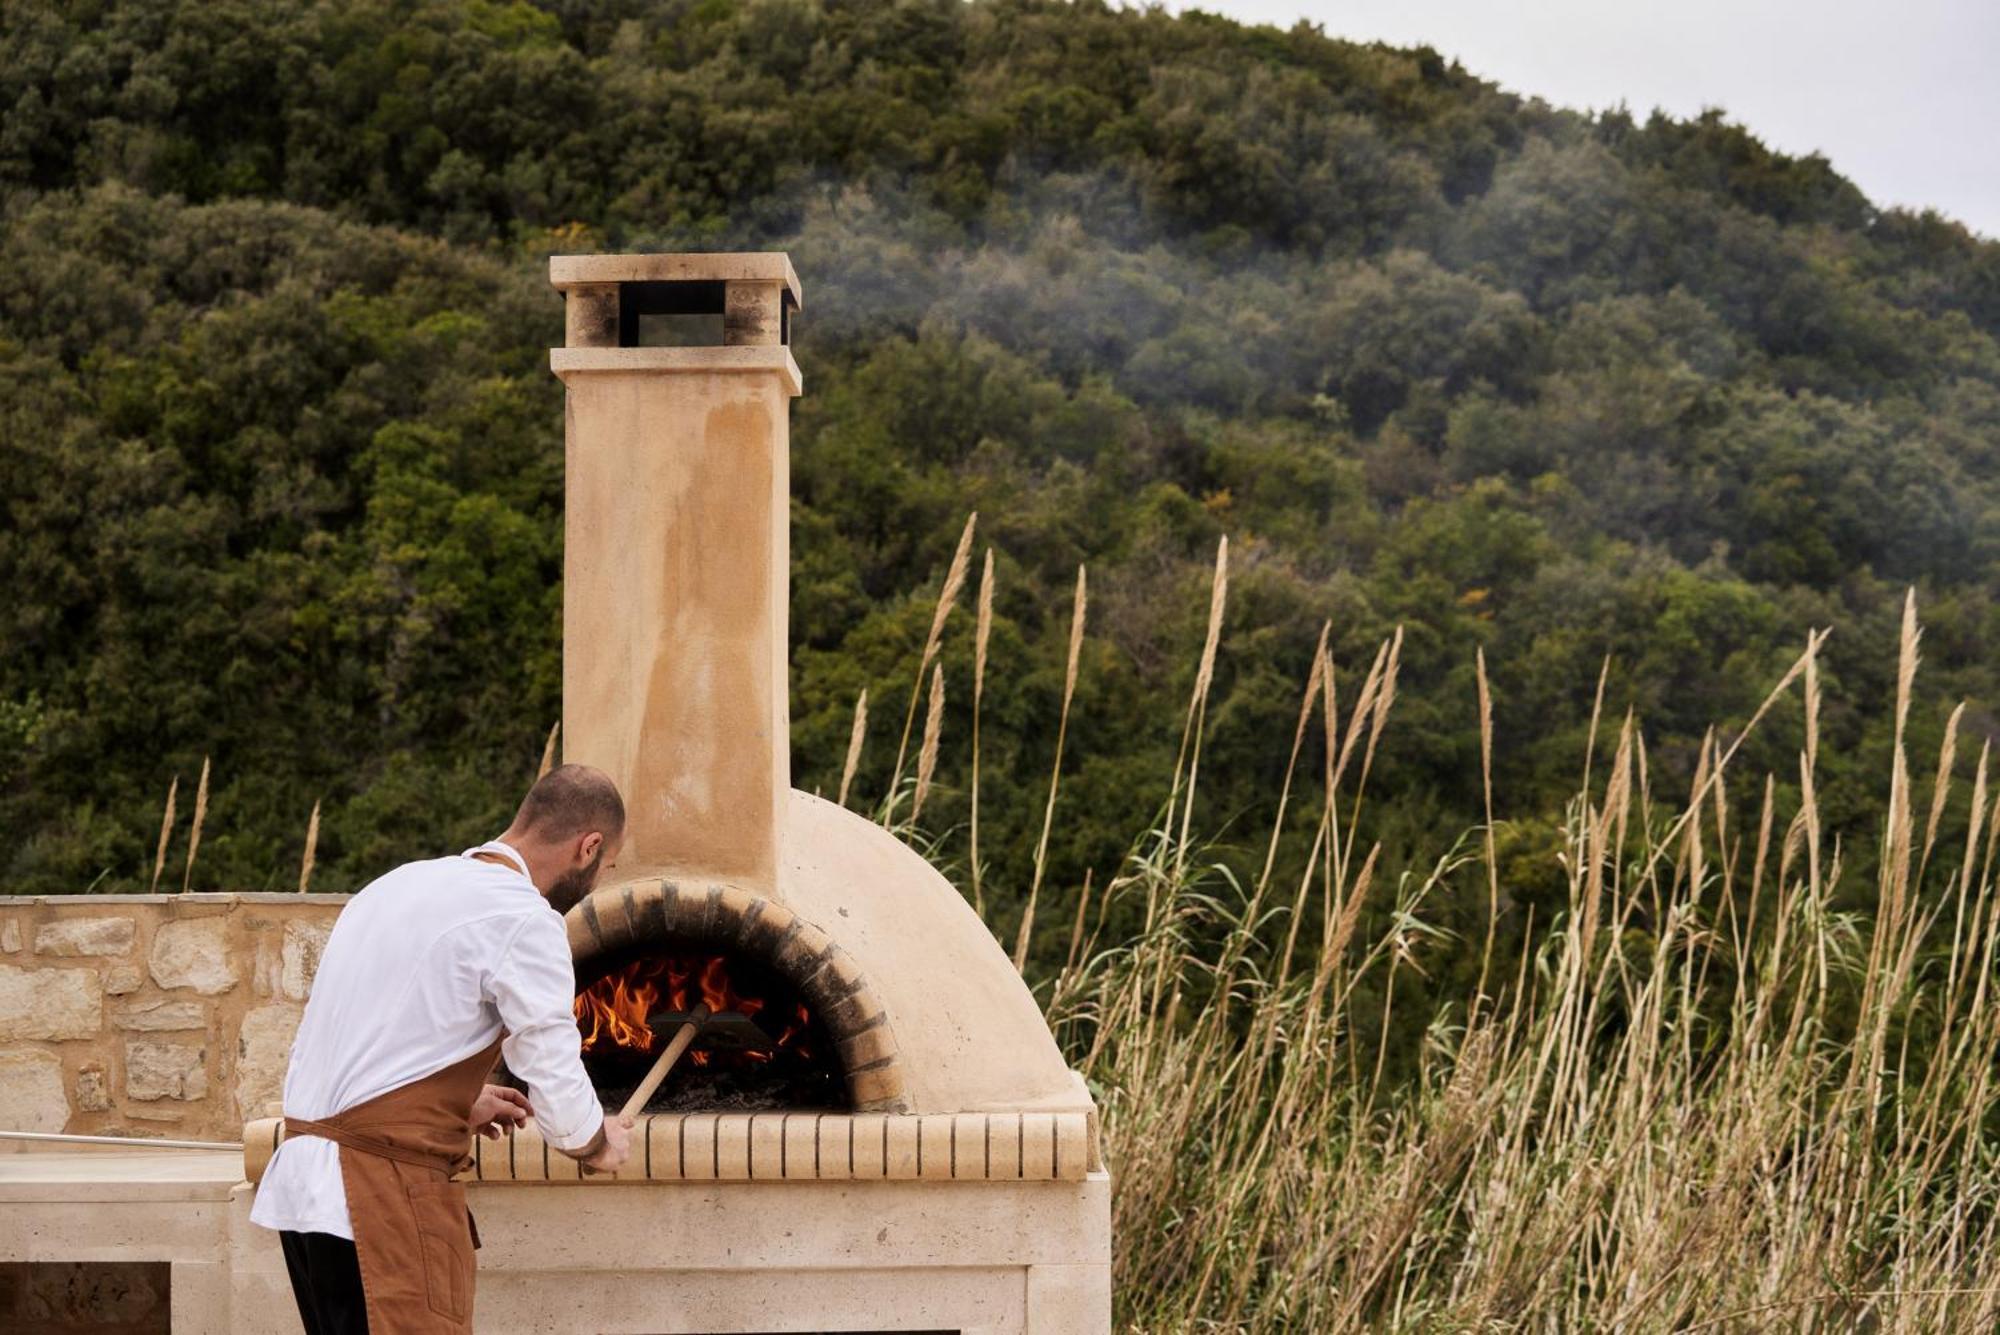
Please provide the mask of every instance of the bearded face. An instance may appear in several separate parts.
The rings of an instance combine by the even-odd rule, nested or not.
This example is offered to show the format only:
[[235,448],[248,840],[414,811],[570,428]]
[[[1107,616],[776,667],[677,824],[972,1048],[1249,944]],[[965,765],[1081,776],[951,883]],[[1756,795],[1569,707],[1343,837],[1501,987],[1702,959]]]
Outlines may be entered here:
[[547,900],[558,913],[565,913],[595,888],[604,854],[602,843],[587,865],[570,869],[557,878],[548,891]]

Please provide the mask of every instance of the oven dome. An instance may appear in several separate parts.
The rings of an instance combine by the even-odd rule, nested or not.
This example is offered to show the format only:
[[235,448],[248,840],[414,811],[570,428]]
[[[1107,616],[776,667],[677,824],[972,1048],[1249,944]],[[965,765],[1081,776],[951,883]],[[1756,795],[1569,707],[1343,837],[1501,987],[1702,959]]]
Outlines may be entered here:
[[[914,1113],[1092,1110],[1082,1079],[1067,1067],[1033,997],[995,939],[957,890],[920,855],[877,824],[827,801],[793,790],[784,811],[777,884],[771,893],[689,879],[645,878],[599,889],[569,911],[568,924],[581,971],[603,952],[643,946],[649,923],[676,940],[713,940],[721,936],[795,975],[787,956],[809,937],[813,956],[827,961],[815,976],[837,992],[810,997],[842,1041],[858,1108],[889,1108]],[[752,920],[742,930],[735,924],[747,912]]]

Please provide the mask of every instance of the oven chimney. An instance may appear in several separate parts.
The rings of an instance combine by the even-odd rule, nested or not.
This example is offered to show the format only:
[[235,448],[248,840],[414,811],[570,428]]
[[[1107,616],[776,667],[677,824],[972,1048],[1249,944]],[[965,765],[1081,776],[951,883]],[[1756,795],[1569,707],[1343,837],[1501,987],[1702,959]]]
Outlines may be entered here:
[[565,760],[598,766],[613,777],[627,801],[628,829],[614,878],[699,873],[770,893],[775,889],[780,827],[789,792],[787,664],[789,467],[788,410],[802,383],[789,346],[790,317],[800,304],[798,280],[786,254],[554,256],[550,281],[566,298],[566,346],[551,351],[551,367],[566,386],[566,492],[562,741]]

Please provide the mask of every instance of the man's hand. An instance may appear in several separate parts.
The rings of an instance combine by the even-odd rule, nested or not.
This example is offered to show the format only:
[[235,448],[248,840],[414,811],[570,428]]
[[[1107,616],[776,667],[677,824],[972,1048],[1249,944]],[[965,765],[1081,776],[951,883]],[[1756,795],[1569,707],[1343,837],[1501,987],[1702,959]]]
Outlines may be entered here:
[[586,1171],[603,1173],[614,1172],[625,1163],[629,1156],[631,1120],[621,1116],[606,1116],[598,1136],[577,1158]]
[[487,1084],[474,1102],[469,1120],[472,1131],[491,1139],[499,1139],[506,1129],[519,1129],[532,1115],[532,1108],[526,1095],[512,1088]]

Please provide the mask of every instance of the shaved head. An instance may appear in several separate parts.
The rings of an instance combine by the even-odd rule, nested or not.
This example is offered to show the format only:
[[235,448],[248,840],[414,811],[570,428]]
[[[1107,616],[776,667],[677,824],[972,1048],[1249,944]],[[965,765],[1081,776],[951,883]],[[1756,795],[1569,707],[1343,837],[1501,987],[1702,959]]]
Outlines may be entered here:
[[581,764],[558,765],[534,784],[517,811],[512,829],[548,843],[561,843],[593,831],[615,844],[624,830],[625,810],[621,795],[612,780],[600,770]]

